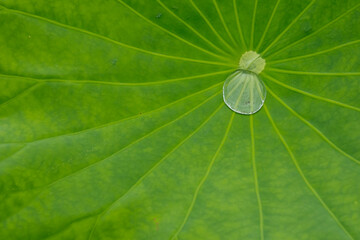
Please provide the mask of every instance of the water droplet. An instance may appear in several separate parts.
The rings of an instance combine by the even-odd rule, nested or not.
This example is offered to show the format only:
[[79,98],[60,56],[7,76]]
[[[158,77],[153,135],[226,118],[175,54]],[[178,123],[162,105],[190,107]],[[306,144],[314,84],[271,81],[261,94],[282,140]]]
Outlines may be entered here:
[[238,113],[247,115],[255,113],[260,110],[264,103],[266,96],[266,89],[264,84],[258,75],[264,69],[265,65],[265,60],[260,57],[260,55],[252,51],[243,54],[240,60],[239,69],[230,75],[226,80],[223,86],[223,97],[224,101],[229,108]]

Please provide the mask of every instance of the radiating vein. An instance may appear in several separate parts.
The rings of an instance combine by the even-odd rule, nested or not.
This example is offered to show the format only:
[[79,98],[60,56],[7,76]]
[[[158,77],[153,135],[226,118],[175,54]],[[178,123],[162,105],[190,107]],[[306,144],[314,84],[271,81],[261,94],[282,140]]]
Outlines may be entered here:
[[297,160],[291,150],[285,139],[277,127],[268,110],[266,106],[264,106],[264,108],[270,122],[279,138],[283,144],[290,156],[300,176],[312,193],[317,199],[323,207],[333,219],[342,230],[350,239],[354,239],[335,215],[326,204],[320,196],[307,179],[300,166]]
[[312,0],[300,13],[283,31],[276,37],[274,41],[270,43],[266,49],[261,53],[263,55],[275,44],[279,41],[288,30],[298,21],[315,2],[317,0]]
[[255,51],[258,52],[258,51],[262,45],[263,42],[270,26],[272,22],[273,18],[275,15],[277,9],[280,2],[280,0],[277,0],[276,4],[268,21],[264,31],[260,40],[257,46]]
[[[264,96],[263,96],[260,88],[259,81],[256,81],[256,84],[257,90],[259,94],[259,97],[260,95],[263,100],[264,98]],[[265,93],[266,95],[266,92]]]
[[304,123],[314,131],[327,143],[333,148],[340,153],[351,160],[358,164],[360,164],[360,161],[356,159],[347,153],[345,152],[330,140],[317,128],[299,114],[289,106],[282,100],[267,86],[267,89],[272,96],[294,115],[300,120]]
[[211,171],[215,161],[217,158],[221,150],[225,143],[232,125],[233,120],[236,113],[232,113],[232,114],[225,132],[223,138],[221,142],[210,162],[205,173],[205,174],[199,183],[194,193],[192,200],[184,218],[183,222],[181,223],[179,227],[171,238],[173,240],[175,240],[178,236],[178,235],[182,230],[188,220],[190,216],[197,199],[199,193],[203,185],[207,179]]
[[[101,81],[85,80],[70,80],[70,82],[77,83],[101,84],[113,85],[126,86],[142,86],[159,85],[177,82],[186,80],[190,80],[194,79],[201,78],[218,75],[232,72],[234,70],[232,67],[232,69],[214,72],[202,74],[176,78],[157,81],[147,82],[133,82],[135,83],[130,82],[126,83],[127,82],[105,82]],[[54,79],[49,79],[48,82],[68,82],[68,80]]]
[[342,14],[337,17],[328,23],[321,27],[315,31],[298,40],[291,43],[275,52],[268,56],[267,55],[267,60],[275,55],[277,55],[285,50],[286,50],[298,44],[315,35],[325,29],[329,26],[346,16],[352,12],[357,8],[360,6],[360,4],[356,4],[355,6],[346,11]]
[[[73,132],[60,135],[42,138],[27,142],[12,142],[15,143],[33,143],[54,138],[68,136],[73,136],[85,133],[86,132],[111,126],[116,125],[122,122],[140,117],[140,115],[135,115],[128,117],[110,122],[86,129],[81,130],[77,132]],[[217,87],[223,83],[219,82],[205,89],[203,89],[176,100],[158,108],[141,114],[142,117],[148,115],[155,113],[172,106],[187,99],[205,92],[209,90]]]
[[148,176],[172,154],[181,146],[187,141],[208,123],[217,112],[222,108],[224,104],[222,102],[219,107],[214,111],[194,130],[185,138],[180,142],[170,151],[154,165],[133,185],[123,194],[116,200],[112,203],[99,214],[97,219],[91,230],[91,232],[89,236],[89,240],[92,238],[94,232],[95,232],[98,222],[103,218],[116,207],[116,204],[124,197],[134,189]]
[[183,19],[178,16],[172,11],[160,0],[156,0],[161,6],[175,18],[189,29],[204,41],[218,51],[226,55],[230,55],[229,54],[220,48],[218,47],[208,39],[201,34],[185,21]]
[[325,76],[356,76],[360,75],[360,72],[314,72],[302,71],[298,71],[283,69],[267,67],[267,70],[270,71],[284,73],[298,75],[311,75],[316,76],[314,75]]
[[119,2],[129,9],[130,10],[135,14],[145,21],[152,25],[168,34],[181,41],[203,52],[218,58],[223,59],[224,57],[209,51],[194,44],[186,40],[178,35],[159,25],[155,23],[133,8],[122,0],[116,0]]
[[[228,95],[229,97],[235,92],[238,87],[242,82],[241,80],[238,80],[238,82],[230,91]],[[240,72],[238,76],[238,79],[242,74],[243,76],[244,72]],[[246,81],[246,78],[245,79]]]
[[[61,177],[50,183],[42,187],[40,191],[39,195],[45,191],[47,189],[48,189],[58,183],[87,170],[119,154],[125,150],[147,138],[153,135],[166,127],[179,120],[183,118],[202,106],[218,95],[221,92],[217,92],[194,107],[172,120],[158,127],[138,138],[127,144],[108,156],[104,158],[94,162],[71,173]],[[26,205],[29,205],[32,203],[32,200],[31,202]],[[18,212],[22,210],[24,208],[21,208]],[[10,215],[8,218],[11,217]]]
[[193,1],[194,0],[189,0],[191,4],[194,8],[204,20],[207,24],[209,27],[221,42],[232,52],[236,51],[235,50],[235,49],[228,44],[220,35],[212,25],[210,21],[209,21],[205,15],[198,7]]
[[22,91],[14,96],[10,98],[4,102],[0,104],[0,109],[14,101],[29,94],[35,90],[36,89],[43,85],[42,83],[36,83]]
[[263,220],[263,215],[262,204],[260,194],[258,179],[256,164],[255,151],[255,141],[254,132],[253,115],[250,115],[250,123],[251,143],[251,157],[253,172],[254,179],[255,191],[257,199],[258,206],[259,212],[259,221],[260,235],[260,239],[262,240],[264,239]]
[[236,47],[237,44],[234,39],[224,19],[220,9],[218,5],[217,0],[213,0],[213,2],[219,17],[222,23],[224,28],[232,42]]
[[253,113],[254,107],[254,101],[253,96],[254,98],[253,94],[254,96],[253,88],[253,84],[254,80],[253,77],[250,81],[250,109],[251,113]]
[[71,83],[77,83],[106,85],[127,86],[142,86],[159,85],[171,83],[181,81],[207,77],[212,76],[228,73],[229,73],[235,70],[234,69],[230,69],[228,70],[220,71],[202,74],[176,78],[156,81],[148,82],[111,82],[107,81],[89,80],[85,80],[63,79],[47,79],[33,78],[21,76],[11,75],[0,74],[0,77],[17,79],[32,81],[44,82],[48,82]]
[[258,1],[259,0],[255,0],[254,3],[254,8],[252,17],[251,30],[250,48],[251,49],[253,49],[254,41],[254,32],[255,26],[256,16]]
[[360,40],[356,40],[354,41],[348,42],[334,47],[316,52],[304,55],[283,59],[271,61],[268,62],[268,64],[273,64],[287,62],[291,61],[296,60],[307,58],[319,55],[333,51],[334,51],[338,49],[356,44],[360,43]]
[[[249,81],[248,80],[248,75],[245,75],[243,81],[239,80],[237,84],[229,91],[228,97],[230,98],[230,97],[237,89],[242,82],[243,84],[243,86],[241,90],[240,91],[239,95],[235,104],[235,106],[233,109],[231,106],[227,105],[230,109],[236,112],[239,112],[239,110],[235,109],[238,107],[239,101],[240,101],[243,94]],[[223,98],[225,102],[225,95],[223,95]],[[243,74],[243,72],[242,71],[239,75],[239,76]]]
[[0,159],[0,163],[2,161],[4,161],[11,157],[15,155],[19,152],[26,147],[26,144],[22,144],[22,146],[21,147],[17,149],[8,156],[3,159]]
[[[246,74],[244,82],[243,84],[244,84],[241,90],[237,100],[235,104],[236,107],[238,107],[238,105],[246,88],[249,82],[248,78],[248,74],[247,76]],[[231,91],[229,94],[229,98],[232,93]],[[238,87],[237,85],[236,88]],[[240,84],[240,81],[239,82]],[[234,89],[235,91],[235,88]]]
[[83,29],[68,25],[40,16],[34,15],[33,14],[17,10],[6,8],[4,7],[6,10],[12,13],[29,17],[50,23],[66,29],[86,34],[93,37],[104,40],[119,46],[129,49],[147,54],[170,59],[181,61],[199,63],[213,65],[225,66],[229,66],[234,67],[234,65],[227,63],[210,61],[183,57],[168,55],[161,53],[151,51],[136,47],[120,42],[99,34]]
[[57,229],[53,232],[46,232],[48,233],[46,237],[42,238],[42,240],[52,240],[57,238],[58,239],[63,239],[65,238],[60,235],[64,233],[65,236],[67,230],[71,229],[73,225],[77,224],[84,220],[86,220],[93,217],[97,215],[96,213],[90,213],[92,214],[87,214],[85,215],[72,220],[71,222],[67,222],[67,223],[61,226],[61,228]]
[[294,87],[288,85],[284,83],[279,81],[272,77],[268,75],[263,72],[262,74],[269,80],[283,87],[288,89],[299,93],[310,97],[316,99],[333,104],[346,108],[360,112],[360,108],[343,103],[339,102],[335,100],[323,97],[307,92]]
[[236,0],[233,0],[233,4],[235,16],[236,22],[237,23],[237,27],[240,37],[240,39],[245,49],[247,50],[247,45],[246,45],[243,33],[240,22],[238,14],[237,5]]

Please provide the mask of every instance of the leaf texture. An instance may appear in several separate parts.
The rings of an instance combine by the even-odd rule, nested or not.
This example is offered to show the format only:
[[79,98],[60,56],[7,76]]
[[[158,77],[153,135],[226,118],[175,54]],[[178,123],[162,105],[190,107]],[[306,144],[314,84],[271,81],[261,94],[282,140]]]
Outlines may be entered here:
[[[324,0],[227,0],[126,0],[90,1],[76,0],[48,1],[0,0],[0,239],[290,239],[360,239],[360,147],[360,28],[360,5],[357,0],[332,1]],[[263,108],[257,114],[246,116],[234,113],[222,102],[222,86],[226,78],[236,70],[241,54],[251,50],[258,52],[266,61],[266,68],[260,75],[268,94]]]

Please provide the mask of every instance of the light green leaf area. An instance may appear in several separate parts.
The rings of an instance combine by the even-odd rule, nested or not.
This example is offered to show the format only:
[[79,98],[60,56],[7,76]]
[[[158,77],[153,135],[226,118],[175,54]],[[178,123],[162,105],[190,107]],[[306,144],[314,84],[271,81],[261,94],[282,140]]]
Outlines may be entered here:
[[[57,0],[0,0],[0,239],[80,239],[231,239],[297,239],[360,239],[360,5],[358,0],[148,0]],[[234,113],[223,103],[222,86],[226,78],[236,70],[241,55],[249,50],[257,52],[266,60],[266,66],[260,77],[266,86],[267,96],[263,108],[254,115],[247,116]]]

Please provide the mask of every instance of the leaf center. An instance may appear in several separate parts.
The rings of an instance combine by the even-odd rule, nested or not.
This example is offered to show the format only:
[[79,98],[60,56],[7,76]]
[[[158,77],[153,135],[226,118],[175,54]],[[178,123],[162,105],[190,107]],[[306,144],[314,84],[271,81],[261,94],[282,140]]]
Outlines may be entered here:
[[243,54],[240,59],[239,66],[240,69],[250,71],[256,74],[260,74],[263,70],[265,67],[266,63],[264,59],[257,53],[253,51],[248,51]]

